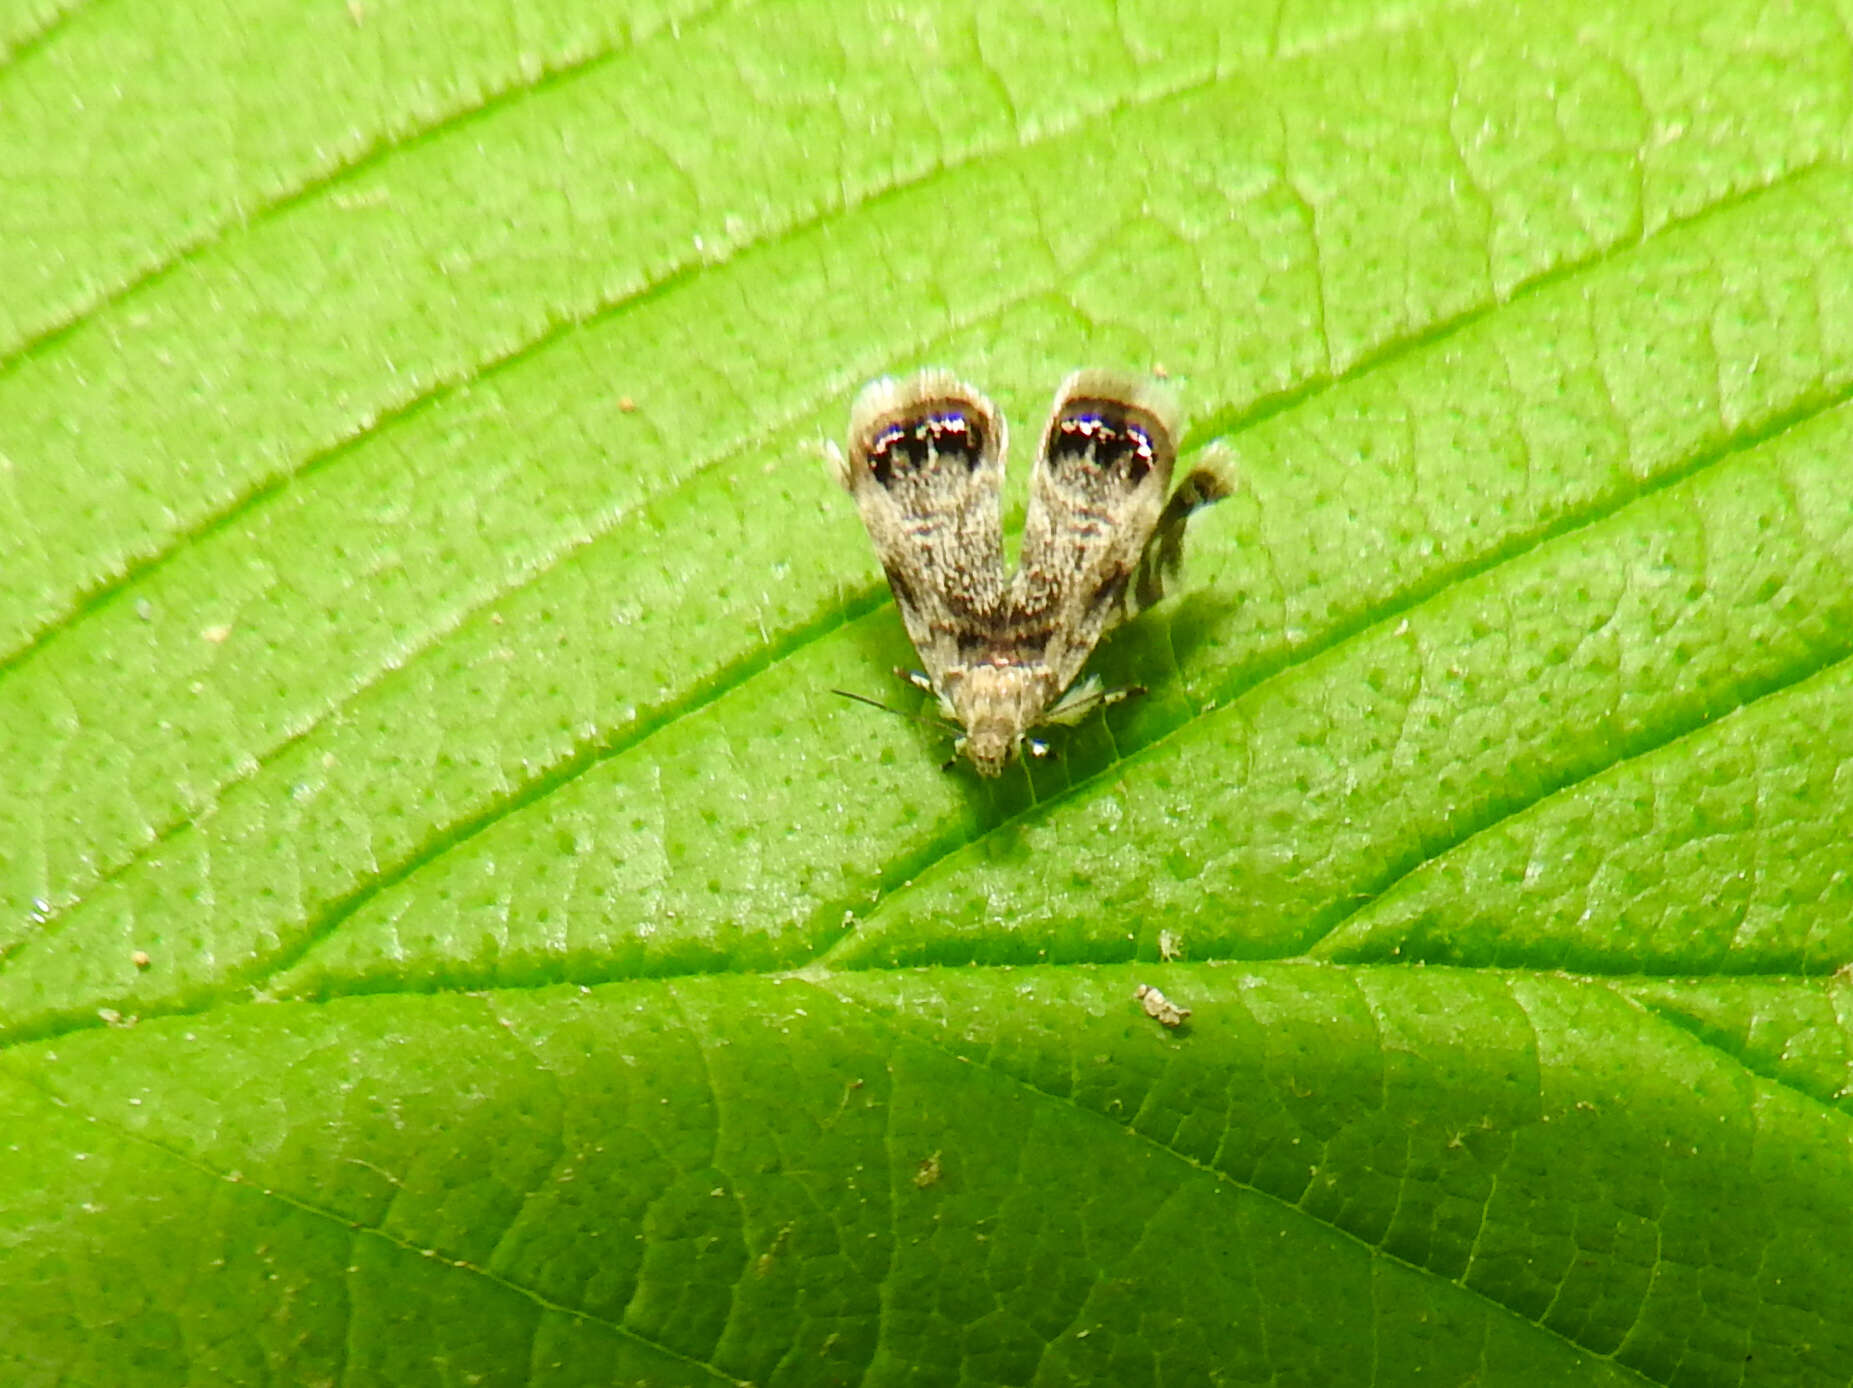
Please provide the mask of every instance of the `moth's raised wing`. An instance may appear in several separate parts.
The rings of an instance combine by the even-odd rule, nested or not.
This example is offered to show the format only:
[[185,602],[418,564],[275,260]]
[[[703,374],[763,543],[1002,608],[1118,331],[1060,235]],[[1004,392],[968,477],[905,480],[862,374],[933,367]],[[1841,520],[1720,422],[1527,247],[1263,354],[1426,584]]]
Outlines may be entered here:
[[1219,446],[1211,450],[1212,463],[1195,468],[1173,491],[1146,546],[1124,609],[1131,616],[1163,598],[1166,584],[1176,578],[1182,567],[1184,531],[1192,514],[1229,496],[1232,490],[1227,473],[1227,452]]
[[926,371],[905,380],[881,378],[864,387],[852,407],[847,452],[832,459],[837,479],[854,497],[914,645],[937,689],[944,671],[959,660],[959,636],[983,630],[1006,598],[998,504],[1006,444],[1005,422],[986,398],[944,371]]
[[1101,636],[1125,614],[1146,547],[1164,513],[1176,457],[1177,408],[1171,396],[1155,383],[1118,373],[1090,370],[1075,373],[1060,387],[1044,434],[1032,477],[1019,567],[1009,596],[1010,625],[1049,631],[1046,659],[1060,690],[1072,680]]

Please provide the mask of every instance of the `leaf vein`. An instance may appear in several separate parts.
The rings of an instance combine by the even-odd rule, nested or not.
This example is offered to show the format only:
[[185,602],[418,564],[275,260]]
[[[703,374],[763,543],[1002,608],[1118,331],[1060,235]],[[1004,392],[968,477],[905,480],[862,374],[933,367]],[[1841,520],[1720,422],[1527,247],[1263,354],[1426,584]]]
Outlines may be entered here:
[[23,32],[0,58],[0,78],[6,77],[26,61],[44,49],[78,14],[95,8],[95,0],[70,0],[60,9],[56,9],[44,16],[37,29]]
[[[1537,551],[1546,544],[1589,529],[1635,504],[1738,458],[1750,450],[1829,411],[1853,401],[1853,382],[1824,399],[1811,398],[1766,426],[1728,440],[1647,481],[1597,500],[1469,561],[1442,570],[1358,618],[1335,623],[1329,630],[1299,647],[1286,661],[1250,686],[1214,700],[1215,708],[1205,717],[1231,716],[1258,688],[1420,608],[1444,594]],[[1149,757],[1198,720],[1194,717],[1185,719],[1094,776],[1068,786],[1034,804],[1008,814],[970,838],[934,847],[890,869],[867,914],[875,914],[888,900],[900,897],[951,857],[1021,822],[1029,813],[1058,806],[1099,785],[1128,763]],[[1808,677],[1840,658],[1831,654],[1818,663],[1785,676],[1781,684],[1759,690],[1758,696]],[[818,956],[818,962],[829,963],[835,950],[853,936],[854,927],[846,927]],[[1304,948],[1313,948],[1324,935],[1314,937]]]
[[1257,1185],[1209,1165],[1098,1110],[1087,1107],[1066,1096],[1045,1089],[1030,1080],[993,1065],[987,1058],[971,1058],[929,1037],[902,1030],[851,992],[838,993],[813,976],[802,980],[829,997],[858,1009],[899,1045],[918,1047],[981,1066],[1001,1081],[1037,1099],[1082,1115],[1085,1123],[1105,1125],[1122,1137],[1153,1149],[1217,1183],[1224,1184],[1320,1226],[1367,1251],[1374,1258],[1452,1285],[1476,1302],[1556,1339],[1583,1355],[1610,1363],[1646,1384],[1651,1381],[1636,1370],[1582,1344],[1553,1327],[1531,1319],[1485,1292],[1389,1251],[1340,1224],[1321,1217]]
[[[1494,816],[1469,824],[1437,851],[1424,855],[1358,900],[1357,904],[1300,946],[1296,953],[1309,954],[1330,941],[1341,929],[1391,894],[1401,883],[1480,837],[1529,812],[1545,802],[1571,792],[1623,766],[1660,753],[1715,726],[1718,716],[1701,709],[1638,743],[1612,748],[1613,755],[1539,789],[1537,793],[1500,808]],[[1843,642],[1838,654],[1830,654],[1817,662],[1802,664],[1770,682],[1756,686],[1750,696],[1741,700],[1730,712],[1753,708],[1827,672],[1839,668],[1853,658],[1853,638]],[[1741,902],[1738,909],[1747,911],[1748,905]]]
[[[388,133],[334,165],[243,211],[234,205],[229,215],[189,240],[169,246],[165,257],[145,267],[141,273],[77,306],[68,317],[52,323],[0,357],[0,378],[6,377],[95,318],[208,255],[236,235],[243,235],[372,169],[398,153],[441,138],[546,89],[589,74],[633,50],[635,43],[619,43],[602,47],[553,67],[544,67],[505,86],[480,93],[477,98],[431,122],[397,134]],[[681,24],[698,28],[731,6],[722,3],[681,20]]]
[[[130,585],[171,562],[182,549],[237,522],[257,506],[349,452],[354,446],[445,398],[479,384],[546,349],[570,331],[600,324],[649,304],[709,273],[726,267],[746,253],[782,245],[892,198],[954,177],[970,166],[1070,135],[1079,129],[1232,80],[1232,75],[1215,70],[1207,77],[1196,77],[1076,112],[1069,122],[1051,122],[1024,138],[978,142],[952,159],[941,160],[913,174],[851,194],[842,190],[824,199],[812,212],[744,240],[713,259],[686,259],[661,271],[656,279],[592,304],[586,312],[561,319],[497,357],[475,363],[410,397],[373,412],[360,428],[247,489],[216,512],[173,534],[166,543],[124,565],[122,572],[77,594],[65,611],[0,660],[0,678]],[[8,375],[22,360],[77,329],[93,312],[31,342],[11,357],[0,359],[0,379]],[[178,267],[172,264],[120,290],[94,311],[112,308],[142,286]],[[263,222],[271,204],[234,223],[238,231]],[[1329,40],[1334,47],[1355,37],[1344,33]],[[312,194],[301,191],[286,196],[301,201]],[[1436,13],[1460,7],[1441,4]]]
[[[142,1146],[195,1172],[259,1197],[278,1201],[306,1215],[351,1232],[354,1237],[373,1237],[403,1252],[423,1258],[435,1255],[455,1270],[479,1278],[534,1304],[543,1312],[602,1327],[610,1333],[676,1361],[706,1371],[717,1381],[734,1386],[737,1382],[708,1364],[648,1337],[622,1323],[554,1301],[541,1292],[485,1267],[460,1259],[451,1259],[433,1249],[423,1248],[388,1231],[385,1227],[358,1223],[312,1201],[274,1187],[254,1185],[144,1133],[137,1132],[87,1104],[81,1110],[93,1122],[123,1140]],[[37,1077],[20,1073],[19,1078],[60,1106],[77,1106],[48,1087]]]

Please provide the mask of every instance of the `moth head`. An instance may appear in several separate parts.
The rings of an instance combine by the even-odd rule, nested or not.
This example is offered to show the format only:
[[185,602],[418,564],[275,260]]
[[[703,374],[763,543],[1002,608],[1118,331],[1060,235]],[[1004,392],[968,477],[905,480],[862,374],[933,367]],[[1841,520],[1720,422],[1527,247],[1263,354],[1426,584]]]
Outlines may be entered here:
[[1014,661],[982,662],[963,671],[949,684],[948,697],[952,712],[967,731],[954,745],[983,777],[996,777],[1026,747],[1033,755],[1042,756],[1048,749],[1038,740],[1027,736],[1027,729],[1037,720],[1045,701],[1045,685],[1034,669]]
[[1013,730],[1000,720],[978,725],[955,741],[955,750],[969,759],[978,774],[991,778],[999,776],[1016,754],[1022,737],[1020,730]]
[[954,759],[946,764],[949,769],[960,755],[966,757],[982,777],[996,778],[1022,751],[1037,759],[1046,757],[1050,750],[1048,742],[1020,731],[1012,732],[1005,724],[1000,724],[973,730],[956,738],[954,744]]

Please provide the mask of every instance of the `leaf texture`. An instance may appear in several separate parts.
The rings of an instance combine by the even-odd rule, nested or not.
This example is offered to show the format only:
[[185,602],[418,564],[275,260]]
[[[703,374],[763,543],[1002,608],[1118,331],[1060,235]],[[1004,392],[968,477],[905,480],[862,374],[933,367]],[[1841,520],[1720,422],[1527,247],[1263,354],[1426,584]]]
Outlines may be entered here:
[[[1853,163],[1853,30],[1835,5],[925,5],[291,6],[256,0],[197,14],[136,0],[0,6],[0,957],[0,1378],[31,1383],[1394,1383],[1843,1384],[1853,1380],[1853,994]],[[1150,687],[995,784],[950,772],[932,730],[832,698],[833,686],[877,693],[910,651],[860,526],[814,456],[868,376],[950,364],[1026,426],[1071,366],[1163,368],[1191,403],[1187,453],[1220,440],[1238,490],[1194,522],[1188,582],[1097,654],[1105,680]],[[1193,1009],[1176,1033],[1139,1012],[1142,981]]]

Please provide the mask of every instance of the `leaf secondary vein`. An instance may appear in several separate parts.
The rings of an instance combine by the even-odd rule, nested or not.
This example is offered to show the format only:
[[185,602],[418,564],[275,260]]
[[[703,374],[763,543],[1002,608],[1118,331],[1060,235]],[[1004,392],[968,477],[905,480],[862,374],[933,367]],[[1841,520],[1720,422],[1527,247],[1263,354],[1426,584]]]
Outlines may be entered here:
[[[1342,622],[1299,648],[1285,663],[1248,688],[1237,690],[1205,717],[1238,716],[1240,703],[1262,688],[1352,640],[1403,617],[1444,594],[1541,549],[1546,544],[1590,528],[1636,504],[1720,466],[1830,410],[1853,401],[1852,383],[1827,399],[1811,401],[1784,416],[1782,421],[1730,439],[1714,450],[1698,454],[1685,466],[1667,471],[1643,484],[1573,513],[1474,560],[1436,574],[1434,578],[1349,623]],[[1115,773],[1118,764],[999,819],[972,838],[931,850],[887,871],[869,915],[902,896],[943,862],[1037,812],[1070,801]],[[1126,761],[1143,760],[1199,720],[1193,716],[1157,736],[1125,757]],[[1787,674],[1778,684],[1757,692],[1759,698],[1816,674],[1840,656],[1831,656]],[[853,938],[855,926],[845,926],[817,958],[829,965],[839,948]],[[1589,774],[1597,774],[1619,760],[1652,752],[1661,743],[1651,741],[1632,749],[1618,749],[1615,757]],[[1525,801],[1513,813],[1535,801]]]
[[[256,1186],[143,1133],[137,1132],[87,1104],[81,1110],[92,1123],[115,1134],[118,1139],[141,1146],[207,1177],[254,1196],[275,1201],[358,1236],[375,1238],[405,1253],[423,1259],[435,1255],[451,1267],[467,1275],[477,1277],[534,1304],[543,1311],[599,1326],[614,1334],[667,1358],[703,1370],[722,1383],[735,1386],[738,1382],[709,1365],[608,1318],[556,1302],[540,1292],[485,1267],[418,1246],[378,1226],[360,1223],[317,1205],[312,1200],[269,1186]],[[60,1107],[76,1107],[71,1100],[46,1087],[41,1076],[15,1070],[15,1076]]]
[[[1502,807],[1495,815],[1470,825],[1437,850],[1394,872],[1382,885],[1363,895],[1356,905],[1297,946],[1297,953],[1307,956],[1332,940],[1341,930],[1387,897],[1404,881],[1514,819],[1532,811],[1553,798],[1572,792],[1620,768],[1663,752],[1716,726],[1720,716],[1699,710],[1686,720],[1673,722],[1639,745],[1616,748],[1613,756],[1539,789],[1538,793]],[[1761,686],[1727,712],[1732,714],[1756,707],[1822,675],[1847,665],[1853,658],[1853,637],[1848,638],[1838,655],[1831,655],[1812,665],[1802,665]],[[1742,977],[1744,973],[1734,972],[1726,977]]]
[[1612,1356],[1586,1347],[1556,1328],[1530,1318],[1478,1288],[1415,1263],[1365,1239],[1357,1233],[1266,1190],[1201,1161],[1098,1110],[1081,1105],[1069,1097],[1042,1088],[1026,1078],[998,1068],[983,1058],[973,1060],[925,1035],[900,1031],[886,1018],[855,995],[832,990],[815,978],[805,979],[829,1000],[854,1006],[898,1044],[916,1046],[951,1058],[977,1064],[1005,1083],[1045,1103],[1054,1104],[1081,1115],[1090,1124],[1099,1123],[1178,1162],[1202,1176],[1304,1218],[1367,1251],[1369,1255],[1425,1277],[1448,1283],[1479,1303],[1564,1343],[1578,1353],[1610,1364],[1646,1384],[1652,1381]]
[[[389,133],[346,159],[251,207],[247,215],[233,215],[203,229],[197,236],[165,247],[165,256],[144,268],[142,272],[76,306],[68,316],[51,324],[0,356],[0,380],[64,340],[83,325],[212,253],[235,235],[245,235],[328,191],[359,177],[398,153],[438,140],[541,91],[587,75],[634,50],[636,43],[615,44],[592,50],[582,56],[535,72],[503,87],[478,94],[474,100],[430,122],[398,134]],[[749,0],[742,5],[716,4],[679,22],[696,29],[730,8],[752,8]]]
[[[572,330],[600,324],[648,304],[710,272],[727,267],[744,254],[783,244],[896,197],[953,177],[972,165],[1064,137],[1086,126],[1235,80],[1236,74],[1214,73],[1126,96],[1095,109],[1078,111],[1068,123],[1049,122],[1027,137],[982,143],[913,175],[870,188],[853,197],[829,196],[809,215],[746,239],[715,260],[683,259],[650,282],[595,304],[586,313],[562,320],[496,358],[476,364],[400,402],[377,411],[367,425],[247,489],[220,510],[175,533],[162,546],[124,565],[121,572],[75,595],[64,611],[0,659],[0,679],[132,584],[165,566],[189,546],[232,525],[306,476],[325,467],[377,433],[462,390],[468,389],[537,354]],[[0,361],[0,379],[101,312],[180,266],[172,261],[82,312],[80,316]],[[243,232],[262,224],[272,209],[300,203],[347,177],[347,165],[296,191],[215,233],[214,245],[232,230]],[[1474,5],[1442,4],[1433,13],[1444,14]],[[1338,47],[1356,37],[1348,33],[1331,37],[1330,46]],[[399,146],[386,146],[376,152],[383,159]],[[1431,16],[1418,11],[1409,25]]]

